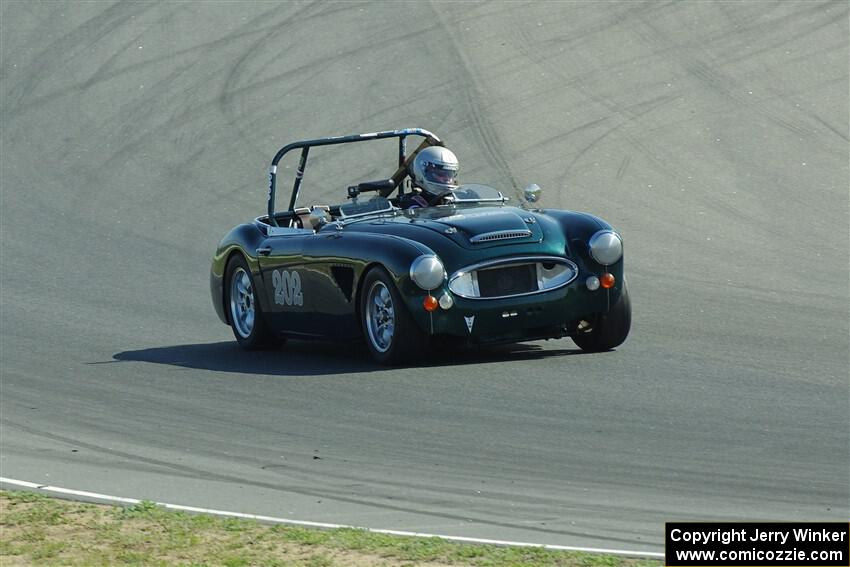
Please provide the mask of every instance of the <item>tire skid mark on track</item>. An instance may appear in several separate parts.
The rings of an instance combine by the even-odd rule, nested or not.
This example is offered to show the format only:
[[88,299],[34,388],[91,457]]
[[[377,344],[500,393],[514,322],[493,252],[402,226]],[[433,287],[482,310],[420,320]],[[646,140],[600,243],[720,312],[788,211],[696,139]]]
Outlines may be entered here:
[[[645,101],[641,101],[629,107],[623,107],[597,93],[587,86],[587,76],[581,79],[564,75],[560,68],[551,64],[545,56],[540,56],[540,50],[533,48],[534,40],[525,29],[518,29],[515,34],[518,49],[523,53],[527,60],[537,65],[543,70],[561,78],[562,81],[579,92],[589,101],[600,105],[609,110],[612,115],[596,119],[596,123],[603,123],[613,116],[618,118],[616,123],[588,142],[577,152],[564,168],[562,177],[567,178],[575,165],[586,153],[615,133],[624,137],[638,152],[651,160],[661,171],[669,171],[683,183],[687,182],[686,176],[680,173],[679,168],[671,168],[669,159],[657,155],[658,150],[649,148],[644,138],[629,133],[627,127],[637,122],[644,116],[680,98],[679,94],[664,94]],[[598,26],[600,31],[619,24],[626,15],[621,15],[605,21],[605,25]],[[552,143],[566,135],[560,135],[543,143]],[[579,126],[566,134],[571,134],[584,128]],[[626,13],[633,14],[639,8],[633,8]]]
[[[172,52],[168,54],[129,64],[117,69],[106,68],[102,65],[96,72],[94,77],[59,88],[49,93],[32,98],[33,91],[58,61],[69,57],[69,48],[76,46],[78,37],[85,37],[89,28],[69,33],[61,40],[55,41],[35,59],[41,62],[38,70],[27,75],[31,77],[38,77],[31,86],[28,82],[16,85],[14,89],[22,92],[17,95],[17,105],[9,105],[7,101],[3,101],[15,112],[10,112],[8,117],[11,121],[23,113],[40,108],[46,104],[67,95],[125,75],[145,69],[160,67],[164,64],[188,55],[191,61],[190,65],[196,65],[198,53],[208,53],[212,50],[227,48],[243,38],[260,35],[267,36],[273,32],[280,31],[278,24],[273,23],[257,28],[249,28],[244,31],[230,33],[223,37]],[[88,42],[92,48],[116,29],[120,29],[120,25],[142,14],[156,4],[139,4],[140,8],[118,20],[119,16],[110,14],[121,6],[132,6],[122,3],[116,3],[105,10],[103,14],[94,17],[83,25],[106,29],[97,41]],[[356,9],[350,5],[333,9],[327,9],[317,14],[300,17],[297,23],[301,25],[313,19],[336,13]],[[250,86],[236,91],[237,94],[254,87]],[[174,12],[182,9],[179,5]],[[270,12],[280,9],[274,7]]]
[[[567,164],[563,176],[567,176],[579,160],[589,151],[615,133],[625,139],[646,158],[681,186],[692,186],[694,181],[686,175],[688,168],[674,152],[654,144],[651,149],[646,142],[647,136],[632,134],[628,126],[649,112],[681,98],[682,94],[662,95],[654,99],[625,108],[596,93],[587,86],[588,80],[577,81],[574,77],[564,76],[559,68],[550,64],[548,57],[540,56],[541,50],[533,48],[533,39],[525,29],[518,29],[514,35],[518,40],[518,48],[528,59],[544,70],[559,76],[572,87],[579,91],[589,100],[606,108],[615,116],[623,117],[617,123],[584,145]],[[760,233],[768,236],[784,238],[784,232],[775,227],[758,212],[746,214],[737,207],[712,197],[701,198],[702,207],[719,212],[726,218],[732,218],[749,224]],[[727,78],[699,60],[693,62],[690,72],[720,91],[737,105],[753,108],[765,115],[765,109],[755,101],[727,86]],[[649,58],[655,57],[660,53],[672,53],[678,61],[683,57],[677,46],[664,41],[665,35],[654,23],[651,16],[657,11],[654,5],[647,11],[638,8],[628,11],[642,22],[651,22],[653,34],[642,33],[639,26],[631,27],[643,40],[656,46]],[[811,136],[811,130],[772,113],[770,118],[780,126],[800,136]],[[615,17],[608,22],[612,25],[618,25],[619,19]],[[643,105],[650,105],[647,111],[636,110]],[[568,133],[582,130],[581,126]],[[593,122],[604,123],[605,118]],[[557,141],[550,138],[547,143]]]
[[[810,126],[799,121],[788,119],[785,113],[778,112],[756,103],[747,93],[747,89],[729,74],[721,71],[722,68],[744,60],[752,54],[748,53],[738,58],[725,58],[718,61],[714,61],[706,45],[695,41],[670,52],[675,60],[685,72],[687,76],[695,78],[708,88],[733,102],[735,108],[744,108],[766,117],[774,123],[796,135],[813,139],[813,132]],[[634,30],[647,43],[666,51],[670,45],[662,39],[666,36],[657,22],[645,15],[639,15],[642,26],[635,26]],[[801,29],[795,25],[796,32],[788,36],[783,36],[781,40],[753,53],[753,56],[772,50],[835,24],[835,20],[829,17]],[[801,12],[821,13],[821,8],[807,8],[782,17],[778,21],[796,23]],[[702,57],[691,53],[696,50],[702,52]],[[779,22],[773,20],[770,27],[775,28]],[[746,30],[736,30],[735,35],[740,35]],[[710,39],[706,44],[711,44]]]
[[[682,54],[688,50],[664,41],[665,35],[649,15],[656,11],[653,6],[649,11],[634,11],[639,20],[651,28],[653,33],[643,33],[639,25],[631,28],[646,42],[656,46],[650,58],[660,53],[671,53],[678,62],[684,59],[692,67],[685,71],[698,78],[733,101],[736,106],[743,106],[765,115],[775,123],[796,135],[811,137],[812,132],[809,127],[793,122],[774,112],[766,110],[760,102],[728,85],[731,79],[700,60]],[[565,175],[583,154],[616,131],[659,168],[683,186],[694,185],[685,173],[687,168],[676,154],[656,145],[652,150],[644,141],[648,138],[632,135],[624,126],[633,120],[627,120],[592,141],[568,165]],[[774,236],[785,236],[757,214],[744,214],[738,208],[712,198],[706,198],[705,206],[759,227],[762,232]],[[520,49],[549,72],[560,74],[560,69],[547,64],[546,58],[534,58],[539,51],[531,47],[531,39],[523,29],[517,35],[520,40]],[[575,82],[572,78],[563,77],[594,102],[601,104],[616,114],[624,114],[623,109],[588,89],[583,82]],[[670,101],[678,99],[680,95],[671,97]],[[822,29],[819,24],[812,29]]]
[[[415,109],[419,107],[421,103],[433,100],[433,95],[429,90],[424,90],[419,92],[413,91],[409,97],[389,105],[383,107],[371,113],[354,117],[344,123],[346,125],[343,131],[348,132],[354,132],[363,127],[363,124],[370,124],[374,122],[376,118],[387,115],[392,115],[396,111],[408,107]],[[452,109],[451,105],[446,105],[441,113],[448,118]],[[439,130],[435,127],[434,130]]]
[[622,180],[629,165],[631,161],[631,155],[625,155],[621,164],[617,171],[616,175],[616,179]]
[[[283,22],[272,27],[268,33],[246,49],[235,65],[231,68],[217,101],[229,126],[238,130],[240,135],[247,144],[256,148],[255,137],[246,133],[247,128],[241,125],[247,121],[249,127],[268,120],[267,113],[255,118],[238,116],[236,102],[243,94],[256,94],[259,89],[273,88],[285,82],[284,88],[275,89],[275,99],[294,93],[306,85],[310,85],[314,79],[326,73],[328,67],[338,64],[346,58],[354,58],[369,50],[391,44],[411,35],[388,37],[382,33],[376,41],[341,52],[310,59],[291,69],[286,69],[277,75],[269,76],[267,72],[281,57],[279,53],[272,53],[264,59],[262,48],[267,39],[287,31],[296,31],[302,27],[305,22],[319,18],[326,19],[337,14],[359,10],[359,4],[347,4],[340,6],[321,4],[313,2],[288,15]],[[262,68],[261,78],[252,82],[243,80],[248,71],[242,66],[250,61],[253,66]],[[311,164],[320,164],[324,157],[320,154],[311,156]],[[278,122],[285,127],[289,122],[298,123],[288,115]],[[320,133],[310,132],[309,137],[318,137]],[[258,150],[254,153],[263,154],[267,149]],[[353,126],[352,131],[356,130],[358,126]],[[424,30],[420,33],[426,33],[430,30]],[[339,134],[336,130],[331,134]]]
[[[543,143],[547,145],[563,140],[569,139],[572,135],[593,126],[604,124],[616,117],[616,124],[606,128],[601,136],[594,139],[587,145],[578,151],[578,153],[565,169],[564,173],[565,177],[579,158],[603,140],[612,134],[619,133],[630,124],[680,98],[680,95],[670,94],[672,95],[661,95],[653,99],[637,103],[629,107],[618,107],[594,95],[589,95],[594,99],[599,98],[597,102],[601,102],[615,113],[610,116],[603,117],[547,139]],[[652,159],[654,154],[649,150],[640,138],[624,133],[623,134],[634,147]],[[656,157],[656,163],[661,166],[665,166],[665,161]]]
[[[800,38],[822,27],[818,22],[811,28],[800,30],[799,19],[806,14],[820,15],[824,12],[823,7],[832,3],[828,1],[819,5],[808,3],[767,2],[756,4],[751,17],[739,18],[731,13],[729,5],[720,6],[727,19],[737,21],[731,28],[723,28],[717,32],[706,30],[699,31],[704,35],[697,38],[691,37],[681,42],[662,41],[662,37],[669,37],[662,32],[661,36],[656,37],[644,35],[638,27],[632,30],[639,34],[648,45],[655,45],[654,55],[665,55],[685,49],[699,49],[705,52],[716,52],[720,54],[718,65],[734,64],[786,44],[789,37]],[[783,38],[777,43],[771,43],[766,49],[750,50],[750,44],[753,37],[759,37],[765,34],[775,35]],[[676,11],[669,13],[670,17],[683,17],[682,25],[687,26],[687,8],[680,3],[676,3]],[[643,23],[650,22],[657,27],[656,11],[649,10],[637,13]],[[777,10],[783,9],[787,6],[806,6],[797,11],[773,16]],[[779,34],[776,30],[785,25],[792,31],[790,35]],[[739,4],[736,9],[747,9],[747,4]]]
[[[366,499],[352,497],[348,491],[338,490],[329,488],[319,491],[302,485],[280,484],[213,472],[205,469],[201,469],[95,445],[37,429],[3,419],[4,426],[13,427],[33,435],[125,459],[164,469],[183,478],[200,479],[252,486],[278,492],[286,492],[319,498],[328,498],[351,504],[356,504],[371,508],[400,512],[412,512],[425,516],[464,522],[472,521],[485,525],[506,528],[522,528],[515,523],[495,521],[487,517],[477,517],[471,512],[467,515],[426,510],[421,506],[427,506],[433,502],[416,502],[414,498],[411,505],[418,505],[413,511],[410,507],[381,503]],[[559,530],[536,526],[534,531],[555,535],[580,536],[587,535],[581,531]],[[634,543],[632,539],[615,537],[606,535],[598,535],[595,539],[628,544]]]
[[[758,105],[781,99],[786,99],[793,103],[797,97],[813,91],[818,91],[839,83],[846,86],[849,82],[847,77],[827,79],[827,80],[809,85],[802,89],[790,91],[780,94],[773,94],[754,98],[752,104]],[[650,126],[643,132],[654,134],[670,128],[679,128],[696,121],[711,121],[710,119],[728,114],[729,109],[726,105],[715,110],[706,110],[698,114],[681,119]],[[839,154],[843,156],[845,152],[825,145],[822,150]],[[839,131],[835,133],[843,139],[846,135]]]
[[[596,21],[583,25],[579,33],[575,33],[563,38],[544,39],[539,42],[544,45],[550,43],[566,49],[580,47],[591,37],[604,33],[631,21],[636,15],[648,11],[661,11],[676,4],[675,0],[667,3],[653,2],[645,5],[639,2],[628,2],[624,4],[612,3],[610,10],[600,11],[600,15]],[[535,62],[541,64],[560,55],[556,52],[548,56],[546,50],[540,50],[536,52]],[[530,45],[529,36],[526,30],[517,28],[517,35],[523,36],[525,44]],[[527,50],[523,52],[527,55]]]
[[518,183],[502,151],[505,146],[500,138],[496,129],[485,116],[482,106],[478,101],[485,100],[482,81],[458,40],[459,35],[454,32],[452,25],[447,22],[443,10],[434,5],[434,0],[429,0],[429,6],[450,40],[453,58],[460,63],[457,68],[465,75],[469,87],[463,90],[466,104],[469,111],[473,126],[479,135],[477,139],[485,151],[485,157],[491,165],[499,171],[504,178],[508,180],[514,192],[515,197],[521,201],[521,191]]
[[[250,60],[256,60],[259,52],[271,37],[280,33],[285,34],[287,30],[295,26],[298,20],[316,6],[315,2],[311,2],[288,14],[283,14],[283,20],[272,25],[242,52],[233,62],[221,89],[217,101],[228,125],[235,130],[243,142],[255,152],[262,155],[263,149],[256,142],[256,137],[251,135],[241,126],[242,120],[236,107],[237,91],[236,86],[241,78],[247,71],[244,67]],[[269,10],[244,23],[242,28],[249,30],[253,28],[256,24],[269,18],[269,14],[278,10],[276,5]]]
[[[152,141],[170,132],[175,128],[189,121],[208,118],[210,108],[221,105],[221,99],[199,104],[194,101],[176,109],[171,118],[140,132],[134,126],[140,123],[145,124],[149,122],[148,118],[160,110],[156,99],[149,99],[141,104],[127,103],[120,114],[123,118],[125,134],[125,141],[107,160],[100,168],[108,171],[118,166]],[[240,88],[230,88],[227,95],[231,101],[236,96],[246,92],[251,92],[260,87],[276,85],[283,77],[299,75],[303,80],[288,90],[293,90],[322,72],[322,67],[314,60],[286,72]],[[190,61],[153,85],[167,88],[178,76],[194,67],[195,63]],[[317,15],[304,15],[312,5],[298,11],[291,19],[297,19],[299,23],[306,19],[317,17]],[[279,25],[267,26],[264,38],[269,37],[272,33],[286,28],[287,24]],[[328,65],[337,61],[337,56],[329,56],[321,60]],[[164,185],[156,195],[165,196],[170,192]],[[180,167],[176,167],[171,170],[178,175],[184,170]],[[351,9],[347,8],[326,11],[331,13]],[[193,161],[191,156],[183,161],[184,165]],[[309,73],[304,78],[302,71],[309,69]],[[369,48],[368,46],[353,50],[354,52]],[[84,194],[80,194],[81,200],[89,197]],[[265,17],[265,13],[258,16],[255,20]],[[124,208],[131,208],[135,205],[130,203]],[[109,124],[103,128],[111,128],[115,125]],[[282,91],[277,95],[285,95],[287,91]],[[99,185],[93,182],[89,186],[95,187]],[[228,121],[232,126],[235,121],[232,119]],[[395,41],[395,37],[385,41]],[[261,45],[261,40],[253,45]],[[215,80],[213,75],[209,80]],[[288,25],[295,25],[295,21]]]
[[[132,45],[139,45],[140,40],[145,35],[146,30],[137,34],[122,44],[114,48],[114,53],[96,68],[89,78],[81,82],[72,84],[57,90],[43,97],[42,101],[33,101],[37,104],[43,104],[50,100],[76,92],[80,91],[84,91],[100,84],[108,80],[113,71],[117,66],[117,61],[126,56]],[[120,74],[119,70],[116,74]]]
[[[202,456],[228,461],[236,459],[241,463],[254,466],[259,470],[285,473],[289,479],[309,483],[319,477],[334,481],[338,486],[322,493],[327,496],[332,495],[348,496],[353,487],[374,487],[372,477],[336,473],[329,471],[319,471],[313,466],[304,466],[291,463],[270,463],[266,460],[245,455],[237,456],[229,452],[205,451]],[[531,508],[535,510],[548,506],[559,511],[580,514],[600,510],[596,505],[592,508],[571,502],[566,498],[559,500],[550,496],[540,497],[525,495],[520,499],[516,493],[488,488],[476,497],[482,502],[502,503],[512,502],[512,509]],[[83,447],[95,452],[121,457],[146,464],[154,470],[170,469],[167,462],[111,449],[36,429],[4,419],[3,423],[31,434],[75,446]],[[415,489],[429,495],[440,495],[441,499],[448,495],[467,497],[470,490],[452,488],[442,484],[419,483]],[[184,478],[197,478],[198,469],[176,465],[169,470]],[[380,482],[382,487],[390,487],[405,491],[411,490],[408,482],[385,479]],[[533,471],[517,469],[509,471],[512,475],[533,481]],[[280,490],[302,493],[293,485],[279,486]],[[180,450],[179,446],[159,443],[158,448]],[[610,510],[620,510],[639,511],[622,505],[615,505]],[[480,480],[498,480],[497,476],[490,477],[479,475]],[[429,499],[419,499],[420,504],[426,505],[433,500],[433,496]],[[644,471],[650,476],[658,470]]]
[[[413,40],[421,36],[429,36],[436,28],[433,26],[398,35],[388,36],[382,36],[382,39],[367,46],[356,47],[342,52],[323,56],[306,62],[296,67],[287,69],[275,75],[267,76],[260,80],[231,90],[229,96],[234,97],[246,92],[275,85],[279,83],[281,79],[292,76],[303,76],[305,72],[313,68],[318,68],[320,73],[322,66],[338,63],[344,58],[357,56],[381,47],[391,45],[403,39],[409,39]],[[307,83],[306,79],[301,83]]]
[[146,69],[159,68],[165,63],[187,57],[191,59],[186,65],[191,66],[196,65],[195,57],[198,52],[208,52],[213,49],[219,49],[226,48],[243,37],[255,35],[262,33],[275,26],[271,25],[263,28],[247,31],[241,34],[230,35],[204,44],[176,51],[166,56],[156,57],[142,61],[125,65],[117,69],[107,69],[99,68],[95,79],[90,78],[83,81],[59,88],[52,92],[33,99],[21,104],[15,108],[16,114],[19,114],[35,110],[47,104],[84,88],[88,89],[100,84]]
[[[850,142],[850,136],[846,133],[841,131],[835,126],[829,123],[816,113],[811,111],[807,113],[810,117],[819,123],[832,132],[842,140],[845,142]],[[844,125],[847,126],[846,122]]]
[[[767,14],[759,14],[758,20],[766,21],[740,27],[728,33],[728,35],[708,38],[703,44],[703,48],[709,48],[720,39],[727,39],[730,35],[743,38],[731,46],[727,46],[730,55],[724,58],[725,65],[738,63],[761,56],[771,51],[782,47],[793,41],[799,40],[838,22],[839,18],[831,17],[825,7],[844,7],[843,18],[846,22],[848,7],[847,3],[838,0],[825,2],[821,4],[806,3],[806,8],[772,19],[766,18]],[[782,38],[753,50],[740,48],[747,45],[746,38],[759,31],[765,31]],[[808,26],[800,27],[800,18],[808,14],[825,17],[821,23],[816,21]],[[777,30],[783,26],[787,26],[791,30],[789,34],[780,34]],[[775,3],[774,9],[779,8],[783,3]],[[804,5],[803,2],[796,5]]]
[[77,57],[81,44],[85,42],[89,47],[108,36],[135,17],[139,16],[153,8],[155,4],[132,4],[116,3],[79,25],[74,29],[44,46],[39,35],[33,46],[39,51],[32,59],[34,66],[26,75],[25,79],[14,84],[10,89],[4,102],[5,110],[4,117],[12,118],[31,108],[39,108],[47,100],[53,98],[51,94],[36,96],[35,92],[45,79],[52,76],[51,70],[67,63],[68,59]]
[[[811,126],[790,121],[781,113],[763,109],[764,97],[755,98],[744,94],[745,89],[727,86],[727,78],[717,69],[739,62],[784,45],[793,39],[799,39],[836,23],[837,19],[831,18],[816,23],[801,31],[795,26],[791,39],[785,35],[780,42],[755,52],[742,49],[744,38],[737,43],[738,48],[731,49],[726,46],[732,36],[746,38],[746,32],[765,28],[773,30],[775,23],[794,25],[798,18],[808,13],[820,14],[823,10],[816,6],[810,6],[796,12],[779,17],[766,23],[761,22],[769,12],[759,11],[754,17],[745,21],[753,25],[702,38],[699,45],[702,50],[715,49],[718,45],[728,49],[737,56],[724,58],[720,62],[709,64],[699,59],[689,58],[682,68],[683,75],[671,79],[694,76],[736,103],[746,104],[796,135],[812,136]],[[645,43],[655,46],[651,55],[640,55],[615,63],[607,72],[612,73],[628,68],[644,60],[670,54],[677,57],[696,45],[692,39],[684,43],[665,42],[661,39],[666,36],[653,20],[653,16],[661,11],[663,6],[652,4],[637,6],[600,24],[589,25],[588,29],[600,32],[633,16],[638,16],[644,24],[652,27],[652,33],[643,33],[638,25],[629,29],[640,36]],[[524,53],[535,54],[534,61],[550,72],[559,75],[559,68],[548,63],[558,55],[548,55],[531,47],[532,41],[525,30],[516,30],[515,35],[525,44]],[[595,75],[597,71],[590,71],[574,77],[562,77],[568,86],[582,89],[587,80]],[[575,35],[563,40],[543,40],[547,42],[557,41],[568,45],[577,39]],[[591,95],[591,100],[605,104],[604,100]],[[845,5],[828,2],[823,5]],[[836,48],[847,47],[845,42]],[[679,8],[679,4],[673,3],[669,5]],[[779,9],[778,3],[773,9]]]
[[[368,46],[356,47],[345,52],[320,57],[291,68],[286,69],[274,75],[266,75],[258,81],[238,87],[231,88],[228,93],[228,98],[233,99],[245,93],[254,92],[261,89],[279,86],[282,81],[291,77],[299,77],[303,79],[297,84],[291,85],[285,90],[275,92],[276,96],[284,95],[309,82],[312,77],[320,75],[327,65],[339,63],[342,59],[360,55],[375,48],[393,44],[404,38],[421,35],[426,36],[432,32],[434,28],[428,28],[402,35],[387,37]],[[208,107],[198,108],[198,114],[203,114],[202,110],[208,109]],[[215,100],[211,104],[220,105],[220,100]]]

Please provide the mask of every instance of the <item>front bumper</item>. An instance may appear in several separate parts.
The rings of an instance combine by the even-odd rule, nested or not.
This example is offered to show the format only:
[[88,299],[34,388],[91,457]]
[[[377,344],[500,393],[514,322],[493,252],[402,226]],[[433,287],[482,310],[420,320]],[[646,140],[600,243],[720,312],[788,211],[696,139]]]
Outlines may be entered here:
[[[534,295],[500,299],[465,299],[452,294],[454,305],[446,310],[441,308],[429,313],[422,308],[425,293],[410,298],[408,308],[423,331],[432,336],[443,335],[461,339],[471,344],[487,344],[562,337],[574,334],[577,326],[581,320],[605,313],[619,298],[622,282],[618,282],[613,289],[587,290],[583,277],[562,288]],[[437,298],[444,293],[452,293],[443,288],[432,292]]]

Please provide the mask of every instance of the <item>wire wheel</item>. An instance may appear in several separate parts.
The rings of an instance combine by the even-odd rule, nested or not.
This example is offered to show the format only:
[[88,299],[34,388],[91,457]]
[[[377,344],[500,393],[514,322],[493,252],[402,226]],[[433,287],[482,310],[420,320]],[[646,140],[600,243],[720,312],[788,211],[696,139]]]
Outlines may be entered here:
[[396,320],[392,296],[385,283],[379,280],[374,282],[369,289],[367,297],[366,326],[371,344],[379,353],[385,353],[390,349],[394,336]]
[[243,338],[249,338],[254,328],[256,313],[256,308],[254,292],[250,277],[240,265],[233,271],[230,284],[230,305],[231,319],[234,330]]

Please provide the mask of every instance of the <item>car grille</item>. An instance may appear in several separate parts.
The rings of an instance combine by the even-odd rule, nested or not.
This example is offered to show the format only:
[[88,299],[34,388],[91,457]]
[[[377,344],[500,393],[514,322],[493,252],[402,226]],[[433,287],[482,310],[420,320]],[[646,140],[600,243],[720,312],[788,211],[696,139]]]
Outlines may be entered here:
[[451,292],[458,296],[470,299],[492,299],[519,296],[547,292],[567,285],[578,276],[578,268],[573,262],[561,257],[535,256],[533,257],[505,258],[467,267],[456,272],[450,277],[448,286]]
[[486,298],[515,295],[538,291],[535,264],[530,263],[510,266],[477,270],[477,279],[481,297]]

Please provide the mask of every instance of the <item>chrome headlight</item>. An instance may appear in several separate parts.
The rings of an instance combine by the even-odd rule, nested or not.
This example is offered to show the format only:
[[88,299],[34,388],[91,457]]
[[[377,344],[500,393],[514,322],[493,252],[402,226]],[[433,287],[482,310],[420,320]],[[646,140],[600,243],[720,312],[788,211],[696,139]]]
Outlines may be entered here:
[[421,255],[412,262],[410,269],[410,276],[414,283],[423,289],[429,291],[437,288],[442,285],[446,278],[446,272],[443,264],[437,256],[433,255]]
[[603,265],[610,265],[615,263],[621,259],[623,252],[622,238],[616,233],[610,230],[602,230],[595,233],[589,240],[589,248],[590,254],[594,260]]

